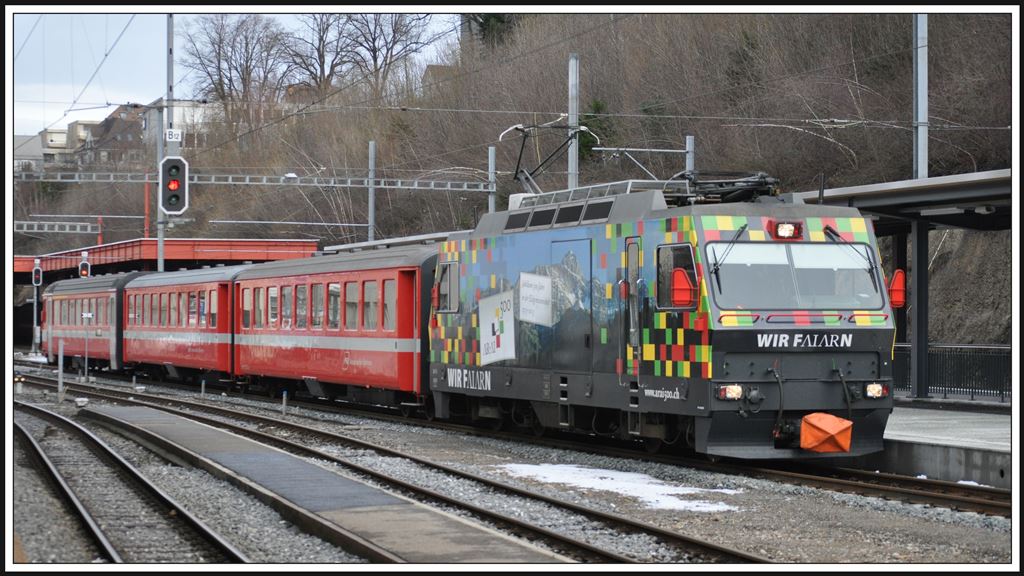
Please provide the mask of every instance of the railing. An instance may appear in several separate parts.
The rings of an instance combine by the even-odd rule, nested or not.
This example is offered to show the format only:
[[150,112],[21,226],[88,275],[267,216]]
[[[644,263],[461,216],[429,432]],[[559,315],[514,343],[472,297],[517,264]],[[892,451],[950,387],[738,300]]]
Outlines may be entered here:
[[[928,395],[937,398],[996,399],[1000,402],[1012,401],[1011,371],[1012,367],[1011,347],[999,345],[956,345],[930,344],[928,352]],[[910,344],[896,344],[894,354],[894,390],[911,390],[910,375]]]

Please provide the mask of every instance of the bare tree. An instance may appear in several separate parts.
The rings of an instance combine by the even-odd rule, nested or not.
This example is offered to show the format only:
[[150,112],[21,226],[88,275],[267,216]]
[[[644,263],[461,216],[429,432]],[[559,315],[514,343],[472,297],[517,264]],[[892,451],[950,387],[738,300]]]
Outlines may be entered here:
[[181,64],[198,74],[196,89],[199,95],[220,104],[226,123],[235,130],[251,128],[262,124],[267,114],[280,99],[289,77],[291,69],[285,48],[286,34],[277,21],[258,14],[235,15],[218,14],[200,16],[185,33],[185,57]]
[[298,84],[311,90],[317,99],[322,100],[330,91],[336,79],[343,75],[347,65],[351,65],[353,45],[351,38],[345,34],[345,27],[350,16],[343,14],[322,14],[302,14],[298,16],[302,24],[298,31],[290,35],[286,47],[288,58],[296,73]]
[[375,102],[381,102],[388,89],[388,83],[396,67],[407,58],[419,52],[433,41],[435,37],[427,34],[427,27],[430,21],[431,15],[402,14],[354,14],[349,17],[346,34],[353,45],[352,57],[354,65],[364,76],[369,84],[370,93]]

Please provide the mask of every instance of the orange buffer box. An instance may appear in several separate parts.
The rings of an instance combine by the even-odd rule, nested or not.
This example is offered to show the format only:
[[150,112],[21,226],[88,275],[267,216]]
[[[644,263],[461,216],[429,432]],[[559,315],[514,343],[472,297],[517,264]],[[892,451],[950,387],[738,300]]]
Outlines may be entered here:
[[851,441],[853,423],[848,420],[825,413],[818,412],[803,416],[800,434],[800,448],[807,450],[821,453],[840,452],[849,452]]

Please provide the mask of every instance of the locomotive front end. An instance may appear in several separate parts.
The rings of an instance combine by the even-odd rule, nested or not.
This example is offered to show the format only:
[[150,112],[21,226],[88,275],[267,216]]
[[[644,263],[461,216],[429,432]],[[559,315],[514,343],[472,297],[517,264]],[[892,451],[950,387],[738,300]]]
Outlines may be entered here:
[[894,319],[870,222],[852,209],[779,204],[747,206],[745,216],[717,214],[721,207],[712,207],[695,218],[701,240],[702,280],[706,291],[711,350],[706,393],[705,416],[695,418],[695,448],[699,453],[748,459],[788,459],[862,455],[882,450],[883,432],[893,405],[892,388]]

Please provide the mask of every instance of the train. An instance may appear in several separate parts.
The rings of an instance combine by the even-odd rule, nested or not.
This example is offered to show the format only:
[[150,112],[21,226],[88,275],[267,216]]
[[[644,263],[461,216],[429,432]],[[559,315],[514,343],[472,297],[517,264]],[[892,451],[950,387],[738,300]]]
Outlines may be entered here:
[[491,427],[520,427],[541,435],[553,429],[641,443],[652,451],[674,446],[713,458],[776,460],[854,457],[882,450],[883,433],[893,406],[894,309],[905,302],[905,274],[899,269],[886,279],[871,221],[854,208],[796,203],[779,194],[776,180],[761,174],[733,179],[630,180],[547,193],[512,196],[507,210],[484,214],[474,229],[444,234],[436,243],[392,240],[361,244],[305,259],[155,273],[139,272],[58,281],[42,293],[42,350],[55,363],[61,340],[66,363],[83,363],[87,344],[89,366],[198,383],[218,381],[242,388],[388,406],[408,416],[467,421]]

